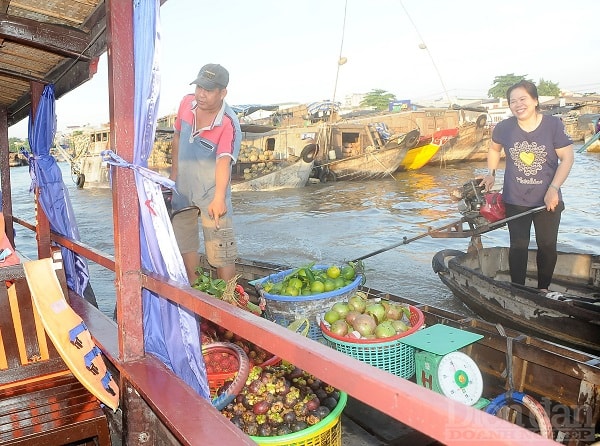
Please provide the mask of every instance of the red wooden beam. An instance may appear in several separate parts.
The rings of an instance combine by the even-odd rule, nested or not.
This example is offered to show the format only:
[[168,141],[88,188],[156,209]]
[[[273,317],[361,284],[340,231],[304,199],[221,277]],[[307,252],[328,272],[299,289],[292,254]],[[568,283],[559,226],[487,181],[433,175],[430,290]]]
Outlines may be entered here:
[[481,444],[497,446],[531,444],[543,446],[557,444],[525,429],[479,410],[455,401],[421,386],[360,361],[313,340],[304,337],[276,324],[226,303],[204,293],[191,289],[193,296],[188,295],[190,288],[178,286],[172,282],[161,282],[157,275],[144,277],[144,285],[162,295],[202,316],[211,320],[276,355],[317,376],[329,384],[421,432],[448,445],[466,445]]
[[2,202],[0,206],[4,215],[6,225],[5,226],[5,231],[10,241],[14,244],[14,232],[12,220],[12,211],[11,183],[9,157],[8,119],[8,112],[6,107],[0,107],[0,148],[4,148],[0,154],[0,166],[1,192]]
[[[144,355],[143,334],[143,326],[140,322],[142,313],[140,273],[139,212],[135,191],[134,175],[132,169],[112,168],[115,257],[121,260],[115,266],[117,297],[117,315],[121,332],[119,337],[120,353],[123,361],[138,358]],[[133,1],[110,0],[106,2],[107,9],[109,95],[111,149],[128,162],[133,162],[135,129],[134,122],[134,80]]]
[[[36,205],[36,217],[37,223],[36,230],[36,234],[38,241],[38,259],[47,258],[51,256],[50,225],[48,218],[41,206]],[[37,108],[45,86],[43,83],[37,82],[30,82],[31,98],[31,118],[34,124],[37,113]],[[35,193],[35,201],[38,202],[39,198],[39,188],[36,188]]]

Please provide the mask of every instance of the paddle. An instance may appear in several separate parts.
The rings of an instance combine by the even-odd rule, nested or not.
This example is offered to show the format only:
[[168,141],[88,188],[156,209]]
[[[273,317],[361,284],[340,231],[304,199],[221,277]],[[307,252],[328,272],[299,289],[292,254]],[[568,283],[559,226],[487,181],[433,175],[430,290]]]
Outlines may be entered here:
[[586,142],[585,143],[582,147],[577,150],[577,153],[581,153],[585,151],[590,145],[600,138],[600,131],[598,131],[595,135]]
[[[557,297],[544,297],[546,298],[571,305],[577,305],[588,309],[594,311],[600,312],[600,299],[572,294],[559,292]],[[524,285],[514,283],[509,284],[515,288],[543,296],[538,289]]]
[[[397,247],[425,237],[441,233],[445,230],[455,228],[465,222],[469,222],[469,219],[463,218],[462,219],[441,227],[430,229],[426,232],[410,238],[404,237],[402,241],[357,258],[352,261],[355,262],[368,258]],[[539,212],[545,209],[545,206],[540,206],[519,214],[491,223],[483,225],[478,228],[468,231],[464,231],[464,237],[471,235],[478,235],[501,227],[509,221],[531,214]]]

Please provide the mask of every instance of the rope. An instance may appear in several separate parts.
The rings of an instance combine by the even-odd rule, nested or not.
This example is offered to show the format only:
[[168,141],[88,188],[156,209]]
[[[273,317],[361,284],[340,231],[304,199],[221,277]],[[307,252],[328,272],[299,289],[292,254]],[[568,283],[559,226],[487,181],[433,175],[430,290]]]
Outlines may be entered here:
[[506,352],[506,367],[501,376],[507,379],[509,391],[513,391],[514,390],[512,357],[513,343],[514,338],[507,336],[504,328],[499,322],[496,326],[498,331],[502,336],[506,338],[506,343],[507,347]]
[[513,390],[510,390],[505,393],[500,395],[490,402],[488,406],[485,409],[486,413],[493,415],[496,415],[500,409],[513,403],[519,403],[526,407],[536,419],[540,431],[539,435],[547,439],[553,439],[553,430],[551,421],[543,407],[540,403],[530,396],[521,392],[517,392]]
[[405,12],[409,20],[413,26],[418,36],[421,41],[419,48],[426,50],[431,60],[433,66],[437,74],[444,92],[448,101],[448,107],[451,107],[452,105],[448,92],[440,72],[427,45],[424,42],[424,40],[415,24],[404,5],[402,1],[399,2]]
[[[342,36],[340,46],[340,52],[338,60],[336,75],[332,100],[332,103],[335,104],[335,100],[337,89],[339,74],[342,58],[342,53],[344,42],[346,22],[348,0],[345,1],[344,12],[343,24],[342,31]],[[334,113],[333,110],[330,116],[330,122],[332,121]]]

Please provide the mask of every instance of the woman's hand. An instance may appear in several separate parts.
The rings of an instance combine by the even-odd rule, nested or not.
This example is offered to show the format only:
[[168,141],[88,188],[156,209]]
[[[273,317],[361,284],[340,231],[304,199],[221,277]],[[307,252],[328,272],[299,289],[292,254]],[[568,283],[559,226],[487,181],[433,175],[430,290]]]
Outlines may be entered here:
[[481,182],[479,184],[480,186],[484,186],[484,190],[485,192],[489,192],[493,187],[495,183],[495,176],[491,175],[486,175],[486,176],[482,178]]
[[549,187],[544,197],[544,202],[548,211],[554,211],[557,206],[559,202],[559,195],[558,190],[551,186],[552,187]]

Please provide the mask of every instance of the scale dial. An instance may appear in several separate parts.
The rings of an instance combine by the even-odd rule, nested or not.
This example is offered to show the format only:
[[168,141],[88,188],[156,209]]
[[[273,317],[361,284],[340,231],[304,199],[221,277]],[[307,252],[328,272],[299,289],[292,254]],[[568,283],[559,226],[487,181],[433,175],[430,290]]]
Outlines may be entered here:
[[444,355],[440,361],[438,367],[438,381],[440,389],[445,396],[468,405],[473,405],[481,398],[483,390],[483,380],[481,372],[475,362],[467,355],[461,352],[456,351]]

